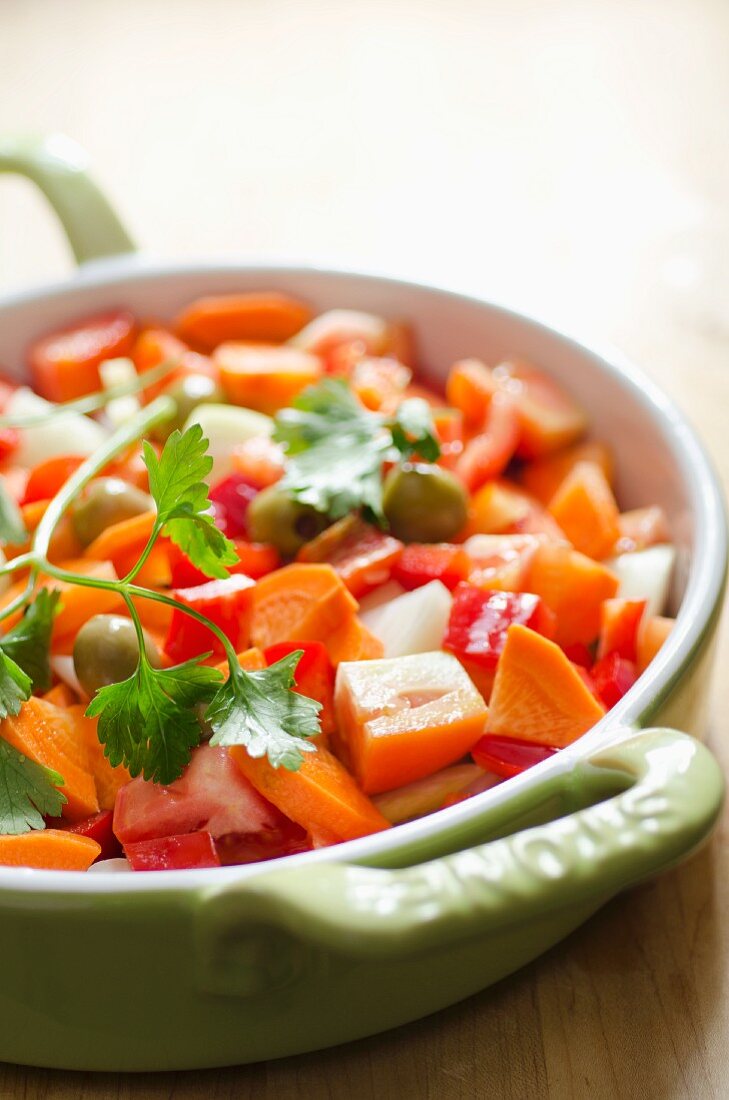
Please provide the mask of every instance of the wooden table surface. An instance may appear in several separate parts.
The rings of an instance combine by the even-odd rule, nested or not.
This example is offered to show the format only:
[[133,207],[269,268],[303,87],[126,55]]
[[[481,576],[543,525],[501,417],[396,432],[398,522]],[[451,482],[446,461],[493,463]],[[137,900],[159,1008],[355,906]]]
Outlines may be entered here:
[[[689,413],[729,481],[729,140],[729,4],[722,0],[374,0],[369,4],[343,0],[0,0],[0,130],[64,130],[85,144],[95,157],[98,175],[143,246],[159,254],[313,257],[417,277],[499,298],[618,346],[646,368]],[[729,867],[726,818],[711,844],[682,868],[613,902],[570,939],[499,986],[420,1024],[336,1050],[248,1068],[152,1077],[90,1076],[0,1066],[1,1097],[350,1098],[594,1097],[703,1098],[729,1096]],[[41,281],[70,269],[65,246],[40,200],[22,181],[3,180],[0,190],[0,289]],[[729,653],[725,630],[714,694],[712,746],[729,764],[729,679],[723,672]]]

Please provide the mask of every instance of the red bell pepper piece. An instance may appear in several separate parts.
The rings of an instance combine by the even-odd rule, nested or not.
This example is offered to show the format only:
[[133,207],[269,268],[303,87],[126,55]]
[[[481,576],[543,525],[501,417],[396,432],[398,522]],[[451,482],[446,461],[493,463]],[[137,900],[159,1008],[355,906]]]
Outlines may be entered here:
[[623,697],[636,681],[638,677],[637,669],[635,663],[622,657],[618,653],[614,652],[600,659],[593,667],[590,673],[594,691],[597,696],[609,710]]
[[0,461],[3,461],[17,449],[20,439],[20,435],[17,429],[10,427],[0,429]]
[[472,750],[473,759],[484,770],[505,778],[510,778],[554,755],[558,749],[541,744],[508,737],[487,734],[478,741]]
[[55,496],[68,479],[84,461],[84,457],[72,454],[53,457],[40,463],[31,470],[26,486],[22,503],[27,504],[42,500],[48,500]]
[[260,490],[239,473],[232,473],[212,486],[208,496],[213,505],[214,519],[216,524],[225,535],[230,538],[246,537],[248,532],[246,518],[249,505]]
[[455,591],[448,625],[442,647],[462,659],[487,669],[494,669],[505,644],[508,628],[515,623],[528,627],[547,637],[553,636],[556,621],[553,613],[539,596],[533,594],[480,589],[468,584],[459,584]]
[[289,654],[299,650],[303,651],[294,674],[295,686],[298,693],[320,702],[322,706],[319,716],[321,724],[322,733],[326,735],[332,733],[335,729],[334,706],[334,684],[335,674],[325,645],[321,642],[282,642],[267,647],[263,652],[268,665],[274,664]]
[[473,568],[473,564],[463,547],[449,544],[413,544],[406,545],[393,568],[393,578],[409,591],[439,579],[449,590],[453,590],[459,584],[466,581]]
[[593,663],[593,656],[589,648],[586,644],[579,642],[560,647],[572,663],[583,669],[589,670]]
[[297,556],[297,560],[307,562],[327,562],[334,568],[353,596],[358,599],[389,580],[394,566],[402,551],[403,545],[399,540],[368,524],[356,516],[347,516],[334,524],[302,547]]
[[599,660],[615,652],[627,661],[635,662],[637,658],[637,641],[639,628],[647,605],[646,600],[630,600],[619,598],[604,600],[601,606],[601,626],[597,652]]
[[484,421],[478,433],[466,443],[464,449],[455,466],[455,471],[472,493],[488,481],[498,477],[504,470],[513,457],[521,437],[520,422],[516,403],[510,394],[497,391],[491,398]]
[[118,857],[122,855],[122,846],[113,831],[113,810],[104,810],[78,822],[71,823],[62,818],[46,820],[47,828],[60,829],[93,839],[101,845],[101,851],[98,856],[97,860],[104,860]]
[[124,852],[134,871],[152,871],[194,869],[222,866],[212,836],[206,830],[191,833],[126,844]]
[[[242,574],[255,580],[277,569],[281,563],[281,558],[276,548],[272,544],[252,543],[239,539],[233,539],[234,544],[239,560],[235,565],[228,567],[230,574]],[[168,556],[170,564],[172,586],[180,588],[193,587],[207,583],[209,579],[203,572],[195,567],[183,552],[171,541],[168,546]]]
[[[220,628],[239,652],[248,644],[253,605],[253,591],[256,583],[247,576],[236,574],[224,580],[214,580],[198,586],[173,590],[173,595],[175,599],[208,618]],[[175,662],[181,662],[208,652],[224,653],[222,645],[209,628],[176,607],[173,613],[164,649],[168,656]]]

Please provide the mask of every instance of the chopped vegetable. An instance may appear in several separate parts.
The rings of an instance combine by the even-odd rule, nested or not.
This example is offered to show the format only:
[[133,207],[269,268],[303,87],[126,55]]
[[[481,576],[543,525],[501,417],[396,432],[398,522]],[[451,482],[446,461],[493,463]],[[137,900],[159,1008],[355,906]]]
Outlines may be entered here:
[[[219,627],[236,650],[245,647],[248,642],[252,618],[255,582],[241,574],[236,574],[225,580],[212,581],[190,588],[174,590],[173,596],[178,603],[193,609]],[[176,608],[173,613],[168,635],[164,646],[166,654],[174,661],[185,661],[211,652],[224,653],[222,641],[213,635],[205,623],[191,617],[183,609]]]
[[525,489],[534,497],[544,505],[548,505],[564,481],[578,463],[588,462],[599,467],[608,483],[612,486],[614,478],[614,465],[611,452],[604,443],[588,440],[558,451],[545,457],[525,464],[520,474],[520,480]]
[[599,632],[602,601],[616,596],[619,584],[618,577],[605,563],[599,563],[563,544],[544,542],[539,545],[531,562],[526,581],[527,590],[541,596],[557,617],[555,639],[561,646],[578,642],[589,644],[597,638]]
[[364,623],[384,644],[384,657],[399,657],[428,652],[441,646],[446,631],[452,603],[450,593],[440,581],[436,580],[399,597],[363,616]]
[[273,421],[268,416],[253,410],[221,404],[207,403],[198,405],[190,414],[184,426],[184,431],[197,424],[208,442],[208,453],[213,459],[212,474],[213,480],[220,480],[234,470],[234,454],[247,440],[270,436],[273,430]]
[[503,778],[509,778],[519,774],[525,770],[552,757],[558,750],[547,745],[501,736],[487,734],[478,741],[471,753],[475,762],[487,772],[491,772]]
[[298,300],[274,291],[265,294],[255,293],[232,294],[200,298],[192,303],[177,317],[176,328],[183,339],[208,352],[227,340],[281,343],[298,334],[311,317],[310,309]]
[[646,608],[646,602],[642,600],[609,599],[603,602],[601,612],[601,625],[597,653],[598,658],[602,658],[616,652],[620,657],[636,662],[638,636],[641,624]]
[[676,557],[676,549],[673,545],[663,544],[650,547],[644,550],[622,554],[605,562],[617,577],[619,581],[618,595],[625,600],[646,600],[646,615],[650,617],[661,615],[666,608]]
[[403,548],[401,554],[394,563],[392,574],[394,579],[408,591],[420,587],[434,580],[438,580],[451,591],[460,583],[466,580],[474,566],[465,547],[445,543],[437,544],[422,544],[412,543]]
[[129,844],[124,847],[125,855],[134,871],[161,871],[215,867],[222,865],[210,833],[202,831],[176,836],[172,836]]
[[227,398],[232,404],[244,406],[271,415],[286,407],[307,387],[318,382],[324,372],[321,362],[317,357],[297,348],[240,343],[224,343],[216,349],[213,358],[220,371],[221,382]]
[[330,564],[295,563],[266,576],[257,583],[254,593],[254,606],[251,636],[253,644],[263,649],[278,642],[296,640],[325,642],[347,620],[353,618],[358,605]]
[[364,522],[359,516],[350,515],[338,521],[302,547],[298,554],[298,560],[308,562],[328,562],[335,570],[354,597],[359,598],[388,581],[403,551],[403,544],[397,539]]
[[509,627],[516,622],[548,637],[553,637],[557,619],[540,597],[530,593],[514,593],[484,590],[468,584],[460,584],[454,592],[451,611],[442,646],[460,659],[479,665],[484,669],[495,670],[505,644]]
[[127,355],[131,351],[136,327],[134,318],[128,312],[120,311],[90,318],[72,327],[43,338],[32,345],[28,353],[28,360],[35,387],[40,395],[52,401],[64,402],[101,389],[99,370],[101,361]]
[[639,629],[637,641],[637,664],[639,672],[643,672],[657,654],[667,639],[675,625],[675,619],[659,616],[644,618]]
[[107,436],[105,429],[91,417],[76,413],[65,412],[63,416],[51,415],[58,411],[56,406],[26,387],[21,387],[13,393],[3,413],[9,417],[41,417],[41,422],[23,427],[20,432],[20,441],[14,455],[14,461],[30,468],[56,456],[68,454],[70,440],[76,453],[88,457],[102,445]]
[[590,671],[590,676],[595,692],[602,702],[608,709],[615,705],[633,685],[637,679],[637,670],[634,662],[626,659],[614,651],[599,660]]
[[589,462],[577,462],[560,486],[549,504],[549,511],[576,549],[594,558],[601,559],[610,554],[620,534],[618,507],[609,484],[600,466]]
[[473,782],[483,776],[483,770],[475,764],[456,764],[399,788],[374,796],[372,801],[383,816],[393,825],[431,813],[441,808],[445,799],[464,790]]
[[89,837],[76,835],[65,830],[47,830],[30,832],[19,836],[0,836],[0,866],[32,867],[37,869],[70,871],[86,871],[99,856],[100,846],[95,840]]
[[314,700],[320,704],[319,720],[322,734],[326,737],[335,730],[334,701],[334,671],[326,646],[320,642],[283,642],[268,647],[265,651],[265,663],[269,665],[275,664],[292,653],[300,653],[294,674],[294,687],[297,692]]

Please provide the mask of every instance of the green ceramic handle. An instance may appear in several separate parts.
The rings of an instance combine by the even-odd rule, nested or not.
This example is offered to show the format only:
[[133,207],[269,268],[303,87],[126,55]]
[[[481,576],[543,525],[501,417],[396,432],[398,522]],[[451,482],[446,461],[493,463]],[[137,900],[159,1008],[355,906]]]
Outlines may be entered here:
[[135,245],[110,205],[87,172],[89,159],[84,150],[74,142],[62,135],[51,135],[40,139],[18,138],[0,138],[0,171],[19,174],[33,181],[46,196],[62,224],[76,260],[80,264],[93,260],[135,251]]
[[[437,860],[395,870],[325,862],[271,870],[233,887],[215,888],[204,897],[198,913],[199,973],[203,987],[219,992],[245,994],[300,969],[290,961],[306,947],[358,959],[392,957],[438,949],[466,937],[485,937],[502,927],[539,918],[560,908],[594,900],[596,906],[621,890],[668,867],[703,841],[717,819],[725,786],[719,766],[706,748],[688,736],[665,728],[643,732],[574,762],[561,781],[586,802],[597,788],[620,793],[569,815]],[[237,948],[249,936],[243,954]],[[490,833],[498,833],[489,819]]]

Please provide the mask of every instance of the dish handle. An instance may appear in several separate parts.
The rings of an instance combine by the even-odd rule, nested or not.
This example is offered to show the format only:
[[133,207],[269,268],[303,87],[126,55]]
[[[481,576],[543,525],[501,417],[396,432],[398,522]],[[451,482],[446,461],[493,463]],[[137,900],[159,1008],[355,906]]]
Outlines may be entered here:
[[38,138],[0,138],[0,172],[18,173],[34,182],[46,197],[60,220],[76,260],[80,264],[99,259],[135,251],[135,245],[107,200],[88,173],[89,157],[81,146],[63,135],[56,134]]
[[[201,895],[196,924],[198,985],[210,992],[241,996],[293,982],[307,953],[330,953],[356,960],[393,958],[443,949],[470,937],[486,938],[506,927],[553,916],[560,910],[593,904],[595,909],[618,892],[669,867],[701,843],[711,831],[723,802],[724,780],[712,753],[690,736],[668,729],[651,729],[577,758],[559,782],[585,804],[596,789],[613,792],[613,796],[563,817],[433,861],[391,870],[333,862],[274,869],[232,886],[215,887]],[[509,807],[504,804],[502,826],[508,825]],[[527,961],[515,960],[512,970]]]

